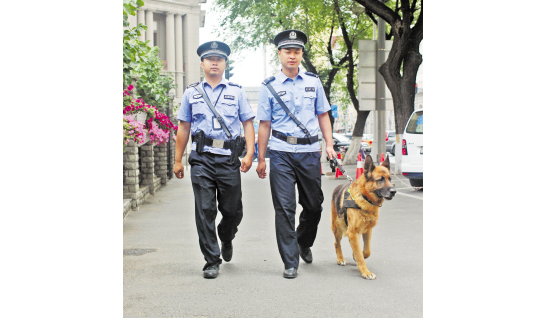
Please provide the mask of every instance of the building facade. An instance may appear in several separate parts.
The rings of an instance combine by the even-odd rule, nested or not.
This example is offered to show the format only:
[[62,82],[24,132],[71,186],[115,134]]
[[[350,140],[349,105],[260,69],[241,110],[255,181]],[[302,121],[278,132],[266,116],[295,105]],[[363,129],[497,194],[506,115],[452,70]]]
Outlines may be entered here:
[[204,26],[205,11],[201,10],[200,3],[205,3],[207,0],[145,0],[144,6],[139,9],[136,16],[129,16],[130,25],[135,26],[142,24],[147,25],[147,30],[142,32],[138,39],[148,42],[149,47],[159,46],[159,56],[164,65],[164,71],[173,77],[177,86],[175,97],[175,102],[180,102],[187,85],[201,80],[201,75],[200,63],[196,51],[199,45],[199,28]]

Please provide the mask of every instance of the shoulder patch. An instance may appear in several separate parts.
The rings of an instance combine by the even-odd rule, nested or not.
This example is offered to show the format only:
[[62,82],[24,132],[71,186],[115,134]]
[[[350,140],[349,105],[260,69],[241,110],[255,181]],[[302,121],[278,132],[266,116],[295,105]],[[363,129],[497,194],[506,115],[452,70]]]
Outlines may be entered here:
[[228,82],[229,85],[236,86],[240,88],[242,88],[242,86],[238,84],[232,82]]
[[305,74],[310,76],[318,78],[318,75],[315,74],[310,72],[305,72]]
[[196,82],[194,83],[189,85],[187,88],[190,88],[198,85],[199,83],[200,85],[200,82]]

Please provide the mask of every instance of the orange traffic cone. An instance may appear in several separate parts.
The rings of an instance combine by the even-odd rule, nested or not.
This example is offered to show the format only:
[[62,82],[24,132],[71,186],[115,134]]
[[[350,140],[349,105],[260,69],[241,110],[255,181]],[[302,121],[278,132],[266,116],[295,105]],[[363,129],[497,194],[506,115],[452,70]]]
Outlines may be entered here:
[[384,153],[381,153],[380,162],[381,163],[385,161]]
[[361,153],[358,153],[357,163],[356,180],[363,174],[363,170],[364,164],[362,161],[362,157]]
[[[343,175],[340,169],[338,168],[340,167],[336,167],[336,174],[335,176],[336,180],[339,176],[343,176]],[[342,166],[341,161],[340,162],[341,158],[340,152],[339,154],[338,152],[337,159],[340,161],[338,161],[340,165],[341,166]]]

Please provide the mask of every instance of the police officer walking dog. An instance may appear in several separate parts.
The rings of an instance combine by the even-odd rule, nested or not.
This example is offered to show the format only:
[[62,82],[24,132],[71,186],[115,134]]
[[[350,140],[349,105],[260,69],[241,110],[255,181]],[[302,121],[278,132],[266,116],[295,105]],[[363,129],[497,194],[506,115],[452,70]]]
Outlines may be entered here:
[[[190,85],[185,91],[177,118],[180,122],[176,140],[176,159],[173,171],[179,179],[184,178],[184,169],[181,159],[191,131],[192,137],[192,150],[189,160],[191,167],[191,177],[195,201],[195,215],[200,247],[206,262],[203,269],[205,278],[214,278],[218,276],[221,252],[224,260],[228,262],[232,259],[233,248],[232,243],[243,215],[240,171],[247,172],[250,168],[254,151],[255,137],[253,123],[254,113],[241,86],[227,81],[223,78],[227,57],[230,53],[230,48],[223,42],[215,41],[202,44],[197,50],[205,76],[205,80]],[[220,251],[216,235],[215,224],[217,209],[222,213],[222,219],[217,228],[222,247]],[[240,163],[239,157],[245,146],[246,141],[247,154]],[[240,136],[242,121],[245,137]]]
[[[273,203],[275,210],[275,221],[277,244],[285,269],[283,274],[284,278],[296,278],[300,255],[305,262],[311,263],[313,259],[311,249],[315,239],[322,210],[323,195],[321,185],[320,146],[318,140],[318,131],[320,127],[326,142],[326,151],[329,158],[335,157],[330,120],[327,112],[330,108],[321,83],[317,75],[303,70],[299,68],[307,38],[303,32],[296,30],[287,30],[278,34],[274,40],[282,67],[280,74],[264,80],[259,92],[257,117],[260,121],[258,135],[259,158],[257,172],[260,178],[266,178],[266,168],[265,155],[270,133],[272,128],[272,137],[270,143],[270,184]],[[303,208],[299,218],[299,225],[295,234],[295,223],[296,203],[295,184],[297,184],[299,195],[299,202]]]

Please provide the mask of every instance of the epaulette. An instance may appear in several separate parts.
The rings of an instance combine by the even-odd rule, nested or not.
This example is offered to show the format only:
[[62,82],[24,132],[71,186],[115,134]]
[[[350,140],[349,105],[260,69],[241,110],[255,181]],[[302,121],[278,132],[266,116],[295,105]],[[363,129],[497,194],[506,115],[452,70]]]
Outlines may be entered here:
[[270,77],[266,79],[261,83],[265,85],[266,85],[271,82],[275,79],[275,76],[271,76],[273,77]]
[[199,83],[200,85],[200,82],[196,82],[194,83],[189,85],[187,88],[190,88],[198,85]]
[[310,76],[318,78],[318,75],[315,74],[310,72],[305,72],[305,74]]
[[238,84],[232,82],[228,82],[229,85],[236,86],[240,88],[242,88],[242,86]]

